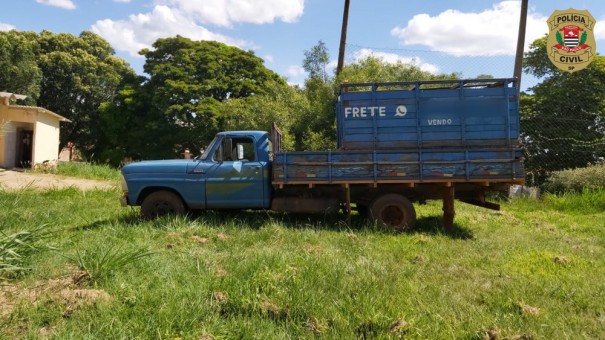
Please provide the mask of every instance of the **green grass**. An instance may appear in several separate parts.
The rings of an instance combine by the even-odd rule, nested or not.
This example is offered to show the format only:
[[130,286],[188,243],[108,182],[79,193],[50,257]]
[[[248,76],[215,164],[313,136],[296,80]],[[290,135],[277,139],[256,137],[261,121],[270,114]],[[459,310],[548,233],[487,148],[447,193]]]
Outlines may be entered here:
[[[7,235],[46,223],[54,230],[53,238],[45,242],[57,251],[33,252],[29,261],[32,271],[8,284],[22,291],[39,292],[35,301],[11,291],[14,306],[8,315],[0,310],[0,333],[7,338],[41,338],[50,334],[57,338],[131,338],[152,339],[311,338],[405,338],[439,339],[446,338],[483,339],[488,331],[502,338],[605,338],[605,213],[601,206],[603,192],[561,196],[547,196],[540,202],[522,199],[503,204],[502,211],[496,212],[458,203],[454,233],[444,233],[440,226],[441,205],[436,202],[417,207],[418,227],[406,234],[394,234],[366,224],[355,217],[351,227],[334,218],[270,214],[263,212],[206,213],[195,216],[144,221],[138,218],[138,209],[119,208],[117,191],[91,191],[65,190],[0,192],[0,204],[10,209],[0,209],[0,229]],[[60,279],[66,280],[65,288],[73,290],[101,291],[111,297],[82,303],[66,298],[63,289],[41,289]],[[82,269],[94,267],[97,262],[102,280],[71,280]],[[102,257],[145,255],[123,264],[113,264]]]
[[83,162],[61,162],[55,167],[42,167],[36,170],[37,172],[50,173],[66,176],[88,179],[119,181],[120,172],[119,169],[108,165]]
[[13,278],[30,269],[26,264],[31,254],[47,248],[45,247],[39,247],[40,241],[48,238],[52,235],[45,224],[40,226],[26,230],[21,230],[11,234],[7,234],[0,230],[0,280]]

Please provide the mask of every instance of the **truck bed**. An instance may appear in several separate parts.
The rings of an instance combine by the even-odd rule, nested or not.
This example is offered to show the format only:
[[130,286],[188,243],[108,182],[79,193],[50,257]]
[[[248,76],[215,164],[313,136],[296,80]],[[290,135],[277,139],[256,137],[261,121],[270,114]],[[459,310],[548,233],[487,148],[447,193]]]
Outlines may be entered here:
[[337,106],[337,125],[339,146],[339,150],[379,150],[390,149],[452,147],[466,148],[471,147],[513,147],[519,145],[519,115],[517,82],[513,79],[474,79],[470,80],[451,80],[385,83],[343,84]]
[[427,182],[494,182],[523,183],[524,174],[522,160],[522,150],[517,148],[484,148],[467,150],[461,149],[444,150],[416,149],[377,151],[332,151],[310,152],[279,152],[275,154],[272,168],[274,184],[351,183],[404,183]]

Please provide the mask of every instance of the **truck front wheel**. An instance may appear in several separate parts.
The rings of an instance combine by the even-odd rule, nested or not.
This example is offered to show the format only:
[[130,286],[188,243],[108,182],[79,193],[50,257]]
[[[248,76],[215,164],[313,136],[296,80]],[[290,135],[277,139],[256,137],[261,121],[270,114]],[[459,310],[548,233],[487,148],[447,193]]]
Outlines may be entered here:
[[182,215],[185,211],[185,205],[179,196],[172,192],[168,191],[157,191],[148,195],[143,201],[141,207],[141,214],[143,218],[150,219],[166,215]]
[[377,198],[370,206],[369,213],[369,217],[371,221],[388,227],[398,231],[403,231],[412,227],[413,227],[416,221],[416,213],[412,203],[406,198],[397,194],[387,194]]

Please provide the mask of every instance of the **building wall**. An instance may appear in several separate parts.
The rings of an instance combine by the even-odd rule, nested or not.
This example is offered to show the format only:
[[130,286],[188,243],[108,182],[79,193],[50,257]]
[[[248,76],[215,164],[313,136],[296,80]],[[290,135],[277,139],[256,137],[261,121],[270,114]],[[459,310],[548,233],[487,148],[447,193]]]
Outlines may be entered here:
[[58,159],[59,149],[59,119],[44,113],[39,113],[37,121],[34,128],[34,133],[32,163],[41,163],[45,161],[52,161]]
[[[14,166],[16,155],[16,128],[12,122],[5,121],[4,129],[0,135],[0,167],[5,168],[10,168]],[[2,122],[1,117],[0,122]]]
[[[10,167],[6,163],[7,157],[11,157],[10,152],[7,152],[10,141],[15,139],[15,133],[14,128],[11,123],[8,119],[8,107],[0,103],[0,122],[2,130],[0,132],[0,167]],[[14,155],[11,156],[14,158]]]
[[0,122],[6,122],[4,129],[0,135],[0,167],[5,168],[12,168],[20,165],[17,159],[20,148],[19,141],[19,131],[24,130],[32,130],[33,134],[31,159],[34,164],[58,159],[59,145],[59,118],[37,110],[33,109],[11,108],[0,103]]

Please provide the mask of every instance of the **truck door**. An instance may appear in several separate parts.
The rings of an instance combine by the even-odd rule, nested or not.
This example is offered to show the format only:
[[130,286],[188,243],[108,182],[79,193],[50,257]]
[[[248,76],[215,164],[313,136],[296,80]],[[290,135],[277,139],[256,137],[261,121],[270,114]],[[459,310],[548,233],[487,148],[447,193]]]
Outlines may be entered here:
[[234,137],[226,136],[213,156],[213,160],[217,162],[217,166],[210,169],[207,175],[206,190],[206,200],[207,208],[264,208],[265,185],[268,180],[268,166],[267,162],[260,162],[256,153],[255,140],[250,136],[240,136]]

